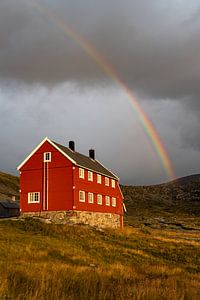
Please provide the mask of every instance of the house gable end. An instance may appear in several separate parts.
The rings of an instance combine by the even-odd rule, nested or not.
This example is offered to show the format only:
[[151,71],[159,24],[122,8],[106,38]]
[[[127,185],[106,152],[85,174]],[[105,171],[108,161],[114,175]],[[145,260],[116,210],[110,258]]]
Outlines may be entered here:
[[22,161],[20,165],[17,168],[17,170],[21,171],[20,170],[28,161],[42,146],[45,142],[47,142],[51,145],[57,150],[70,161],[74,164],[76,164],[76,162],[72,159],[65,153],[47,137],[44,139],[43,139],[41,143],[26,157],[24,161]]

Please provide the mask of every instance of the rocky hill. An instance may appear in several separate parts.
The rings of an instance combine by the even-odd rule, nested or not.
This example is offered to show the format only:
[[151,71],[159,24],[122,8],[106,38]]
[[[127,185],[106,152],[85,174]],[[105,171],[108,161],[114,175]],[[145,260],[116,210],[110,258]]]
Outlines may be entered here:
[[140,224],[142,223],[147,226],[164,226],[187,227],[187,225],[191,227],[200,226],[200,175],[198,174],[181,178],[168,183],[158,185],[146,186],[121,186],[125,198],[125,202],[127,209],[126,218],[126,222],[135,224]]
[[0,200],[12,199],[13,196],[15,196],[17,201],[19,198],[19,177],[4,173],[5,172],[0,172]]

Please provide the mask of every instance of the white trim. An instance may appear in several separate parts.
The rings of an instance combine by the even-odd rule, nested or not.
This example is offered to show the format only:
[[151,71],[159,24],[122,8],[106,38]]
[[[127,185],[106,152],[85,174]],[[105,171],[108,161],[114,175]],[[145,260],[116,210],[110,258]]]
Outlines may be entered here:
[[112,207],[116,207],[116,203],[117,205],[116,201],[117,203],[116,197],[112,197]]
[[[102,182],[102,175],[101,174],[97,174],[97,184],[101,184]],[[98,179],[99,179],[99,180],[98,181]]]
[[63,151],[56,145],[47,137],[45,137],[39,145],[27,156],[25,160],[21,162],[21,163],[17,168],[17,170],[20,170],[21,168],[31,157],[46,141],[48,142],[54,147],[67,158],[73,163],[76,164],[76,162],[72,159]]
[[45,142],[47,141],[55,148],[67,158],[74,164],[84,169],[89,170],[97,174],[98,174],[112,178],[114,177],[115,181],[117,177],[118,181],[119,181],[119,177],[117,176],[113,173],[101,163],[97,160],[94,160],[97,162],[103,167],[110,172],[113,176],[113,177],[97,171],[78,164],[72,159],[63,151],[56,145],[47,137],[45,137],[41,142],[21,163],[17,168],[17,170],[20,170],[21,168],[31,157],[44,143]]
[[[28,204],[31,204],[40,203],[40,192],[28,192]],[[31,195],[32,194],[34,194],[35,197],[35,194],[38,194],[38,201],[30,201]]]
[[48,206],[49,196],[49,192],[48,188],[49,190],[48,181],[48,174],[49,176],[48,171],[49,167],[48,169],[49,165],[48,167],[48,162],[46,163],[47,165],[47,176],[46,181],[47,179],[47,185],[46,183],[47,187],[47,193],[46,191],[47,199],[46,203],[47,205],[47,212],[48,210]]
[[114,179],[111,179],[111,187],[114,188],[116,187],[116,184]]
[[[79,202],[85,202],[85,191],[80,190],[79,193]],[[80,199],[80,195],[82,192],[84,196],[84,200],[82,200]]]
[[[77,164],[75,165],[86,170],[92,171],[93,173],[103,175],[101,176],[105,176],[112,179],[114,177],[107,175],[104,174],[106,173],[102,173],[96,170],[88,168],[85,166],[79,165],[81,164]],[[115,179],[117,182],[118,179],[116,179],[116,178],[117,178],[119,177],[116,177],[115,178]],[[108,171],[110,172],[109,169]]]
[[110,196],[105,196],[105,202],[106,206],[110,206]]
[[[88,181],[93,182],[93,172],[88,170]],[[90,178],[90,176],[91,176],[91,177]]]
[[117,182],[117,185],[119,189],[120,193],[122,197],[123,200],[124,198],[124,197],[120,187],[119,182]]
[[110,186],[110,178],[106,177],[104,178],[105,182],[105,186]]
[[126,213],[127,211],[126,206],[124,202],[121,204],[123,204],[123,208]]
[[[51,152],[44,152],[43,156],[44,154],[43,158],[43,162],[51,162]],[[47,160],[46,158],[48,153],[49,155],[49,159]]]
[[46,185],[45,187],[46,183],[45,185],[46,179],[45,172],[46,174],[45,169],[45,163],[43,163],[43,203],[42,204],[43,210],[45,210],[45,206],[46,196],[45,198],[46,192]]
[[[88,202],[89,204],[93,204],[94,202],[94,194],[90,192],[88,192]],[[89,199],[89,194],[91,197],[90,201]]]
[[[102,205],[103,204],[103,201],[102,201],[102,195],[101,194],[97,194],[97,203],[98,205]],[[101,202],[99,203],[99,202]],[[100,200],[100,201],[99,200]]]
[[83,168],[79,168],[79,178],[84,179],[85,177],[85,170]]

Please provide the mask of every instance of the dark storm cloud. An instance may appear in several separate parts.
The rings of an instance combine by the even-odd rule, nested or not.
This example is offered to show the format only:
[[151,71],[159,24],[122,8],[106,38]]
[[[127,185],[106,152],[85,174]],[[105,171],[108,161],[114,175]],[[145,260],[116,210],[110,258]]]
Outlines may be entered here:
[[[129,106],[126,95],[112,81],[103,70],[78,44],[76,40],[66,34],[59,26],[60,21],[66,24],[92,44],[102,54],[139,98],[142,105],[152,121],[165,144],[179,176],[199,171],[200,100],[200,5],[197,0],[84,0],[39,0],[0,0],[0,127],[4,129],[0,132],[1,144],[0,154],[1,160],[0,168],[12,172],[17,163],[45,136],[60,138],[60,143],[75,137],[85,152],[91,146],[97,149],[100,160],[118,173],[124,183],[142,184],[159,182],[166,179],[157,156],[140,126],[140,122]],[[33,3],[41,3],[39,7]]]
[[129,85],[133,89],[142,95],[154,98],[186,99],[190,102],[198,105],[200,92],[199,76],[200,70],[200,21],[198,21],[199,9],[196,1],[152,1],[141,0],[131,1],[93,1],[89,0],[67,1],[42,1],[42,10],[38,9],[29,1],[3,0],[0,4],[0,39],[1,43],[0,58],[0,76],[9,77],[26,81],[37,81],[45,83],[55,83],[72,79],[79,81],[96,81],[109,80],[96,64],[71,37],[65,35],[56,23],[49,18],[45,8],[52,12],[56,18],[62,20],[89,41],[102,53]]

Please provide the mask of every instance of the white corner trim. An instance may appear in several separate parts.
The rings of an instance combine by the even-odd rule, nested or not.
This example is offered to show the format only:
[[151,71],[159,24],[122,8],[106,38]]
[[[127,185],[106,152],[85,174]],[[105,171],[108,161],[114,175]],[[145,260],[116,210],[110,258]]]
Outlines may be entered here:
[[21,168],[30,158],[42,145],[42,144],[48,140],[48,137],[45,137],[37,147],[26,157],[24,161],[20,162],[22,163],[17,167],[17,170],[20,170]]
[[117,185],[119,189],[120,193],[122,197],[123,200],[124,198],[122,191],[120,187],[119,182],[117,182]]
[[127,212],[126,206],[124,202],[123,201],[123,206],[124,212]]
[[21,162],[21,163],[17,168],[17,170],[20,170],[21,168],[31,157],[46,141],[48,142],[61,153],[66,157],[73,163],[75,164],[77,163],[73,160],[64,152],[56,145],[47,137],[45,137],[37,147],[27,156],[25,160]]

